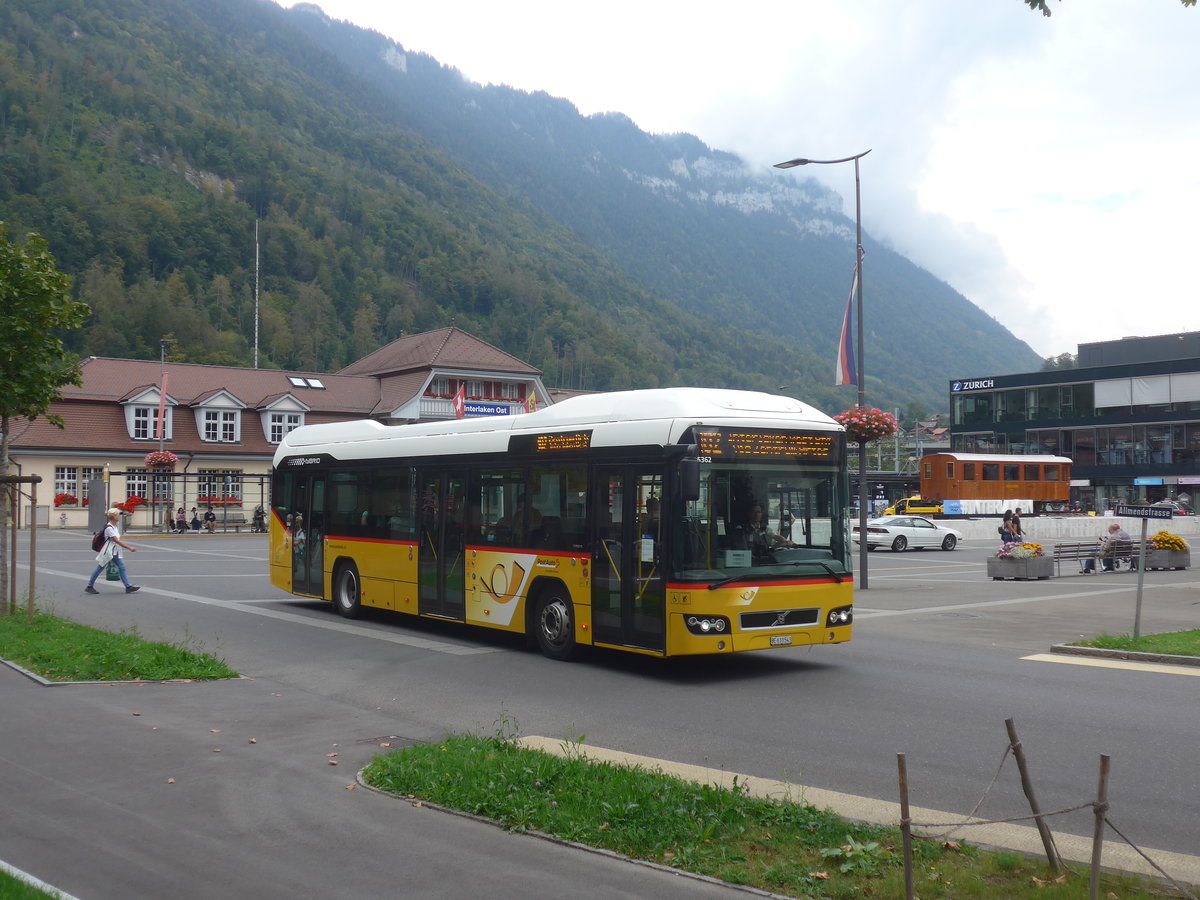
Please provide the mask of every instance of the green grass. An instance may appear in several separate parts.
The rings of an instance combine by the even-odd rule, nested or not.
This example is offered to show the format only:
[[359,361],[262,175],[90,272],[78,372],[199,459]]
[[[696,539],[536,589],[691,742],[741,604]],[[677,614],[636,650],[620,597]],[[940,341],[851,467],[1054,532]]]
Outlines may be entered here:
[[[435,744],[416,746],[376,756],[363,773],[366,783],[396,795],[482,816],[516,832],[533,831],[788,896],[812,898],[904,897],[902,842],[898,829],[850,823],[807,804],[754,798],[744,791],[691,783],[656,772],[588,760],[576,751],[562,757],[524,748],[504,738],[455,735]],[[1070,900],[1087,897],[1089,876],[1085,866],[1069,870],[1060,884],[1044,862],[1012,853],[982,851],[967,844],[922,839],[914,842],[914,892],[921,898]],[[1104,875],[1101,897],[1111,892],[1123,900],[1181,896],[1135,877]]]
[[1094,639],[1074,642],[1074,646],[1094,647],[1101,649],[1120,650],[1183,656],[1200,656],[1200,629],[1147,635],[1142,635],[1136,639],[1129,635],[1100,635]]
[[0,617],[0,657],[15,663],[51,681],[201,680],[233,678],[238,675],[212,654],[200,651],[191,641],[174,643],[152,642],[141,638],[134,629],[111,633],[38,612],[30,623],[24,613]]
[[0,900],[46,900],[61,897],[61,893],[56,892],[51,894],[34,887],[4,872],[0,872]]

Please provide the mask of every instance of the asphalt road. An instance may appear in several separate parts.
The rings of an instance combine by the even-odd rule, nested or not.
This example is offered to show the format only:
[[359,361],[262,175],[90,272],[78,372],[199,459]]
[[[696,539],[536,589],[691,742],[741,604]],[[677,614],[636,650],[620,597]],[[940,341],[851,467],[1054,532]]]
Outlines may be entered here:
[[[82,898],[145,896],[370,896],[457,897],[487,889],[490,896],[737,896],[732,890],[528,838],[347,787],[380,745],[435,739],[446,732],[511,730],[895,802],[897,753],[905,753],[914,805],[966,815],[987,792],[979,817],[999,818],[1028,812],[1011,759],[989,789],[1008,742],[1004,719],[1015,719],[1043,811],[1080,805],[1095,796],[1100,754],[1111,755],[1112,821],[1140,846],[1183,853],[1199,852],[1196,680],[1183,674],[1029,659],[1079,635],[1129,632],[1133,627],[1136,575],[1068,577],[1041,582],[991,582],[983,574],[990,543],[965,542],[958,550],[871,554],[870,590],[858,594],[854,642],[816,650],[792,649],[714,659],[655,660],[599,651],[568,665],[544,659],[510,636],[375,613],[348,623],[324,606],[285,596],[266,582],[266,540],[258,535],[131,538],[142,550],[127,561],[141,592],[130,596],[102,584],[100,597],[81,593],[92,555],[80,532],[39,533],[38,592],[44,606],[67,617],[113,630],[134,627],[148,639],[186,640],[225,659],[247,679],[224,684],[43,687],[0,667],[0,789],[7,800],[0,859]],[[1141,618],[1144,633],[1197,626],[1200,586],[1192,572],[1147,573]],[[1090,835],[1091,813],[1055,817],[1055,830]]]

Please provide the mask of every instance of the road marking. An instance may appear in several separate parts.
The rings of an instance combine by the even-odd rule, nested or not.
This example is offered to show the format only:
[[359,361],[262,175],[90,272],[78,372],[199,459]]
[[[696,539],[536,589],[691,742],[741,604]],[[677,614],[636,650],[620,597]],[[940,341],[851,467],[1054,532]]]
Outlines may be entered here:
[[1200,667],[1168,665],[1127,660],[1119,660],[1064,654],[1036,654],[1022,658],[1023,660],[1138,671],[1162,674],[1200,676]]
[[[452,655],[472,655],[498,652],[497,648],[467,645],[459,645],[386,631],[371,630],[345,621],[327,621],[281,610],[264,608],[258,605],[262,600],[234,601],[143,586],[140,593],[178,599],[248,613],[304,626],[316,628]],[[59,576],[79,580],[79,573],[45,568],[39,566],[37,570],[39,574]],[[299,599],[288,596],[280,596],[275,602],[293,601]]]
[[895,610],[868,610],[856,606],[854,613],[856,618],[903,616],[961,610],[971,610],[999,606],[1016,605],[1082,597],[1093,597],[1107,593],[1118,593],[1126,590],[1122,588],[1113,588],[1108,590],[1097,590],[1058,595],[1009,598],[976,602]]

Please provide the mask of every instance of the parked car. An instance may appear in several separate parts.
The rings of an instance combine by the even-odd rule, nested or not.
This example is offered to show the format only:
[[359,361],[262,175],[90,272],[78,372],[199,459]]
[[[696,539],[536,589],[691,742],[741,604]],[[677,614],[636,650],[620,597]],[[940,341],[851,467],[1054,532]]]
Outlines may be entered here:
[[1164,499],[1151,504],[1153,507],[1162,508],[1168,508],[1172,509],[1174,515],[1188,515],[1192,514],[1192,510],[1187,506],[1178,500]]
[[[943,526],[921,516],[885,516],[867,521],[867,550],[872,551],[881,546],[899,552],[911,548],[939,547],[944,550],[953,550],[963,535],[957,530]],[[852,538],[856,544],[860,542],[859,526],[853,525]]]

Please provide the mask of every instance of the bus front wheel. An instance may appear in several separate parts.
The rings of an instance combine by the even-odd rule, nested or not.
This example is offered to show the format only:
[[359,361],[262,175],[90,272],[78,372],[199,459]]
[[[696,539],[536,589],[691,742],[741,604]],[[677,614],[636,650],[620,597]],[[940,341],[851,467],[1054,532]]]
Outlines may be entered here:
[[575,655],[577,648],[575,638],[575,624],[572,604],[569,598],[559,590],[552,590],[541,595],[539,599],[534,623],[538,645],[543,654],[551,659],[568,660]]
[[342,616],[348,618],[357,618],[361,610],[360,599],[360,585],[359,574],[356,567],[353,563],[348,563],[339,567],[335,574],[333,584],[333,604],[336,611]]

